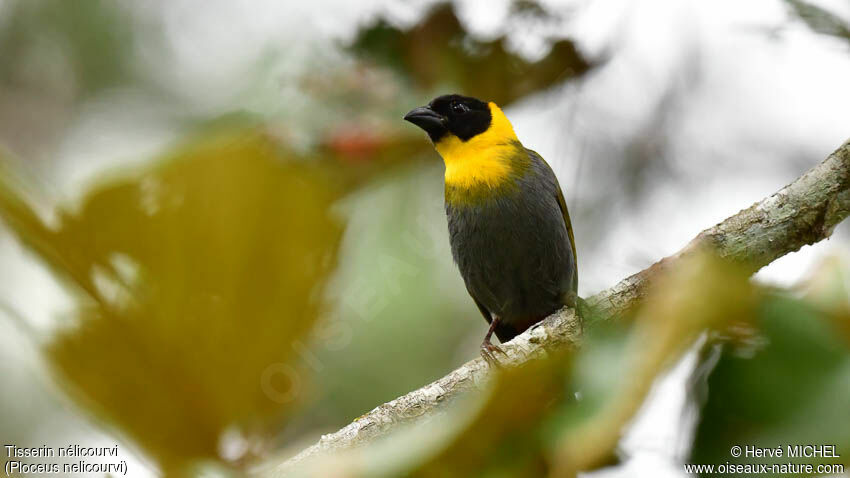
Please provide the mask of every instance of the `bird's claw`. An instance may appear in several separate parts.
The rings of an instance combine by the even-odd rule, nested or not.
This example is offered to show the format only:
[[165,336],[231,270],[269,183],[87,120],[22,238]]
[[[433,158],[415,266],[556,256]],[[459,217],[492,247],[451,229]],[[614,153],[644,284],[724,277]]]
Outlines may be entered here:
[[481,348],[480,350],[482,358],[490,365],[500,367],[501,363],[496,359],[495,354],[500,354],[506,358],[508,357],[506,352],[499,347],[493,344],[488,341],[486,341],[481,344]]

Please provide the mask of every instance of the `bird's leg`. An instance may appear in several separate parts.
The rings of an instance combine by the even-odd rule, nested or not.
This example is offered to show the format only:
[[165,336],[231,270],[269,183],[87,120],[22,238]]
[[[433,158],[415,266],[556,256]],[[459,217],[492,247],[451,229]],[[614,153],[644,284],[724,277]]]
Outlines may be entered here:
[[495,358],[494,351],[507,357],[507,354],[500,348],[491,343],[491,338],[500,320],[499,316],[491,315],[492,319],[488,330],[481,345],[481,354],[483,359],[489,364],[493,364],[499,367],[499,361]]

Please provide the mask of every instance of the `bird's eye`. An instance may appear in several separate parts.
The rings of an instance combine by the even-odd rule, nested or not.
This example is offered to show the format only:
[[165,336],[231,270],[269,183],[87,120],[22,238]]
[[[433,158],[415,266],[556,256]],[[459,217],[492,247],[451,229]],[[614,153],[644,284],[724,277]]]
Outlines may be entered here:
[[469,111],[468,107],[464,104],[459,102],[456,102],[452,103],[451,108],[452,112],[456,114],[461,114],[465,113]]

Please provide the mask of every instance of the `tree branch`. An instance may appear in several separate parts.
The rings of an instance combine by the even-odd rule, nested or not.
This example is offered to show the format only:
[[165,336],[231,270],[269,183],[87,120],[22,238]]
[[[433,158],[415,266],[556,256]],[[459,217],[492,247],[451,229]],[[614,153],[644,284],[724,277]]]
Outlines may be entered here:
[[593,296],[587,302],[602,317],[615,317],[635,306],[644,298],[653,277],[676,262],[679,258],[705,246],[711,247],[720,256],[745,265],[754,273],[779,257],[798,250],[805,245],[813,244],[830,236],[834,227],[850,214],[850,140],[821,163],[779,191],[718,224],[703,231],[680,251],[623,280],[616,285]]
[[[720,223],[702,232],[680,251],[627,278],[616,285],[589,298],[586,303],[600,316],[606,318],[619,316],[641,302],[654,278],[685,256],[704,246],[712,247],[720,256],[746,265],[753,273],[777,258],[828,237],[836,225],[850,214],[850,140],[824,161],[781,190]],[[466,391],[481,388],[489,367],[479,358],[468,362],[446,376],[426,386],[379,406],[335,433],[322,436],[319,442],[278,466],[275,471],[283,472],[308,458],[366,444],[386,435],[400,425],[425,419],[443,412],[447,404]],[[582,329],[572,310],[563,309],[502,347],[509,357],[504,361],[509,365],[522,363],[549,350],[577,345]]]

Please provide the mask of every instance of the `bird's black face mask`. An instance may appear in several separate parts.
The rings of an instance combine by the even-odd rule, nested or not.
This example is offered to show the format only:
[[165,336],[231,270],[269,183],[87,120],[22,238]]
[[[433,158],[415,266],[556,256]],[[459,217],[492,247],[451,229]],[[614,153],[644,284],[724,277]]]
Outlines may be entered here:
[[432,141],[436,143],[447,134],[452,134],[465,141],[489,129],[492,117],[488,104],[475,98],[453,94],[438,97],[431,101],[428,106],[415,108],[405,115],[404,119],[422,128],[429,136]]

